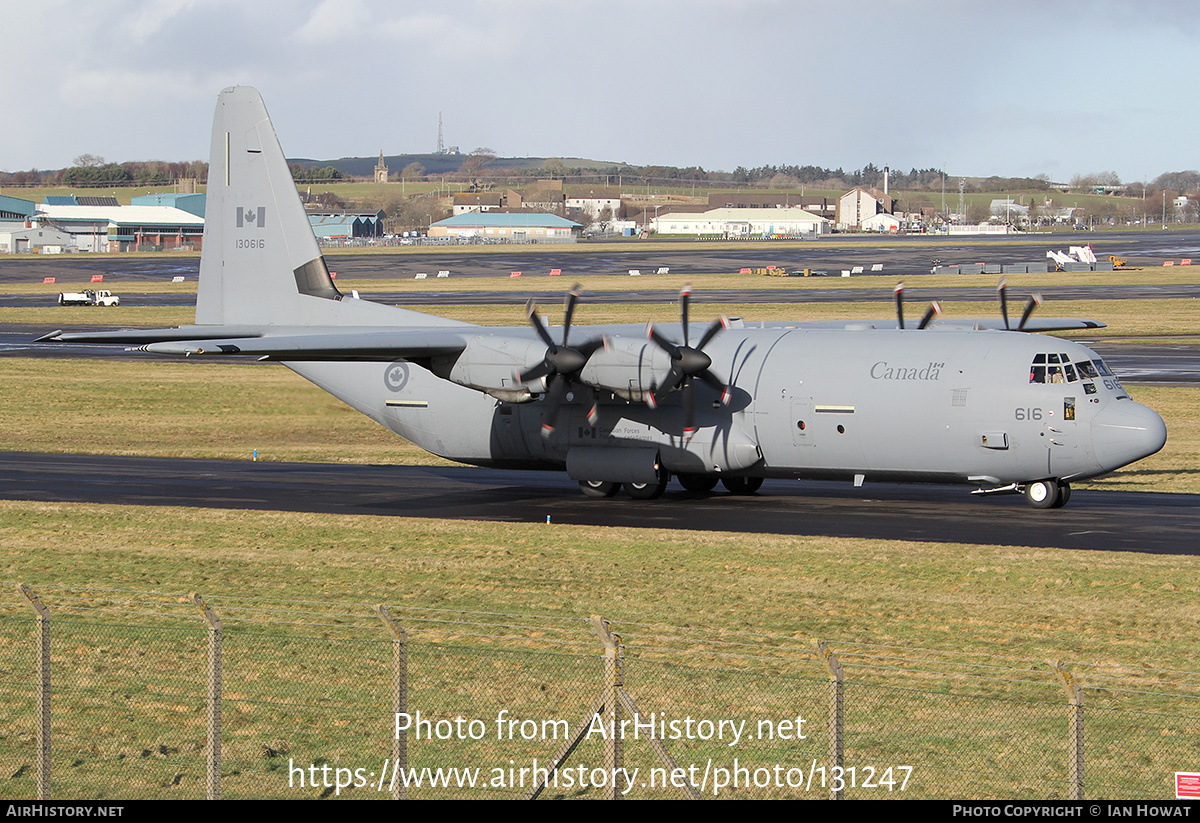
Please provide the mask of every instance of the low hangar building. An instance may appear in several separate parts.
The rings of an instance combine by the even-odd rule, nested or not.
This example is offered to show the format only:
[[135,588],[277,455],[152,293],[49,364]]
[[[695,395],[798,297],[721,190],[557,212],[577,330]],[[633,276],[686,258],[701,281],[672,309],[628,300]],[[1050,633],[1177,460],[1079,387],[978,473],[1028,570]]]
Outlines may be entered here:
[[542,240],[573,242],[581,234],[582,224],[551,214],[520,212],[470,212],[432,223],[428,233],[430,237],[488,238],[513,242],[536,242]]
[[800,208],[720,208],[698,213],[671,213],[660,216],[653,221],[656,233],[667,235],[717,235],[725,237],[734,237],[818,235],[829,233],[830,226],[829,220]]

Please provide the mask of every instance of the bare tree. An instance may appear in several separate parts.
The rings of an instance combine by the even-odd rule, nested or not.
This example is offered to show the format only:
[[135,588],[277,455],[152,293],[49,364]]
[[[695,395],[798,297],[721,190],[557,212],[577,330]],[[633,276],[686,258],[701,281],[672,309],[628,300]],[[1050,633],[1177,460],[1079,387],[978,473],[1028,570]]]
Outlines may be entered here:
[[87,168],[99,167],[105,165],[105,159],[100,156],[88,153],[84,153],[74,158],[72,162],[72,166]]

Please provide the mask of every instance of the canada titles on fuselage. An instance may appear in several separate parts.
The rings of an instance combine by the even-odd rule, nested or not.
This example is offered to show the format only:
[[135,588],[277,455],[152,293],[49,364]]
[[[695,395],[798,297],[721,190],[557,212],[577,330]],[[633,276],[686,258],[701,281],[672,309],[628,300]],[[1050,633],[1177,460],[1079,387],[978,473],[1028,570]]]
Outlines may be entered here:
[[944,362],[930,362],[922,367],[915,367],[907,368],[901,365],[894,365],[886,361],[879,361],[872,365],[870,372],[870,378],[877,380],[923,381],[937,381],[940,377],[941,369],[945,366]]

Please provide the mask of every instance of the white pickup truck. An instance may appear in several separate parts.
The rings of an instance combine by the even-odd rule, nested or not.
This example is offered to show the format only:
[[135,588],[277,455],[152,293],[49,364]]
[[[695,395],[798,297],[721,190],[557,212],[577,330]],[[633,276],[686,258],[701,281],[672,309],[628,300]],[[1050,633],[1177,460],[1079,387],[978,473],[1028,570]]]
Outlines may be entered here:
[[95,290],[87,289],[82,292],[76,293],[60,293],[58,299],[59,305],[82,305],[115,306],[119,305],[120,297],[112,294],[110,290]]

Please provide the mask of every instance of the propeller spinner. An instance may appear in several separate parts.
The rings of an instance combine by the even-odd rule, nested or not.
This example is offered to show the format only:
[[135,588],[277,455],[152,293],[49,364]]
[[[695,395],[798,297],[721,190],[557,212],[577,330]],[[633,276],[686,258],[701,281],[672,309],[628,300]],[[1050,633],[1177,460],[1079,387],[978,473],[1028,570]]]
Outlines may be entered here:
[[667,394],[680,387],[685,414],[684,437],[689,438],[696,432],[693,378],[698,377],[719,392],[722,404],[728,404],[731,397],[730,388],[710,371],[711,359],[703,350],[716,334],[729,326],[728,318],[720,317],[708,327],[695,347],[690,346],[688,311],[691,289],[690,285],[684,287],[680,293],[682,328],[684,341],[682,346],[668,340],[656,331],[652,323],[647,324],[647,337],[671,357],[671,367],[664,382],[646,395],[647,404],[652,408],[656,407]]
[[[579,347],[569,347],[568,342],[574,310],[581,296],[577,284],[566,297],[562,344],[555,343],[544,323],[536,311],[535,301],[531,298],[527,304],[527,313],[531,323],[547,347],[543,361],[518,375],[518,382],[526,383],[545,377],[548,387],[545,402],[545,421],[542,427],[542,437],[549,437],[553,432],[559,411],[572,383],[579,383],[578,375],[595,351],[607,345],[603,337],[591,339]],[[588,412],[588,421],[594,425],[599,417],[597,405],[594,400]]]

